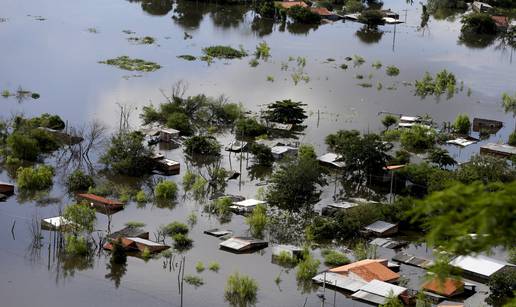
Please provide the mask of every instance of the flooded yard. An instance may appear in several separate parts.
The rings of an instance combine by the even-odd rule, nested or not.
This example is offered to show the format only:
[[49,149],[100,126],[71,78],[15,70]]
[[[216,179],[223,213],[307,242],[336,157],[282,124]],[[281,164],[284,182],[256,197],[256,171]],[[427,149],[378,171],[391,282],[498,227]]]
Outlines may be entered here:
[[[2,55],[0,59],[0,90],[26,90],[41,95],[38,99],[10,97],[0,97],[2,119],[21,114],[29,118],[43,113],[58,114],[70,127],[82,127],[96,119],[107,126],[110,132],[117,130],[120,122],[120,104],[130,109],[129,125],[135,129],[140,129],[142,108],[150,103],[160,105],[177,81],[187,85],[185,95],[225,96],[230,102],[241,103],[246,110],[256,112],[274,101],[288,99],[305,102],[308,116],[298,142],[314,145],[317,154],[327,153],[324,137],[340,129],[356,129],[364,133],[382,131],[382,112],[415,116],[429,114],[437,125],[453,121],[458,114],[504,121],[503,129],[473,145],[463,148],[451,145],[443,145],[458,162],[466,162],[484,144],[507,139],[514,126],[513,114],[503,112],[501,93],[516,91],[516,65],[512,49],[496,42],[485,48],[473,48],[459,42],[460,13],[441,20],[430,16],[427,27],[421,28],[421,5],[400,0],[385,1],[384,6],[400,14],[401,24],[380,26],[373,32],[361,24],[343,20],[314,26],[284,25],[257,18],[250,5],[232,5],[179,0],[126,1],[2,0],[0,4],[0,36]],[[173,205],[162,207],[157,204],[129,202],[123,210],[112,215],[110,230],[120,230],[127,221],[142,221],[154,241],[159,226],[175,221],[186,222],[193,213],[198,217],[189,234],[193,241],[193,248],[183,253],[173,252],[172,259],[157,257],[147,260],[129,255],[126,266],[112,268],[108,251],[99,251],[86,259],[61,257],[54,250],[54,232],[43,231],[42,248],[33,248],[30,226],[32,219],[56,216],[73,200],[65,187],[65,170],[57,169],[53,187],[45,201],[34,201],[15,195],[0,203],[0,295],[3,306],[225,306],[224,287],[228,276],[236,271],[254,278],[258,284],[257,306],[334,306],[369,306],[342,293],[326,289],[326,302],[321,301],[322,288],[316,286],[308,289],[296,281],[296,269],[286,269],[272,262],[272,246],[253,253],[236,254],[219,249],[220,239],[202,233],[209,228],[231,229],[235,235],[249,236],[244,216],[234,214],[229,222],[224,224],[203,209],[210,200],[199,202],[181,188],[182,176],[187,169],[195,169],[196,165],[187,159],[182,148],[167,147],[161,144],[158,151],[181,164],[181,175],[165,176],[179,185],[178,197]],[[242,173],[237,179],[227,181],[226,193],[255,199],[261,186],[267,185],[267,179],[250,172],[251,156],[222,150],[221,167]],[[414,83],[427,72],[434,74],[444,69],[454,73],[461,88],[450,98],[430,95],[424,98],[415,95]],[[202,60],[203,48],[215,45],[228,45],[251,54],[240,59]],[[185,255],[185,274],[199,275],[205,283],[197,288],[186,283],[180,292],[179,261]],[[424,271],[401,264],[401,275],[409,277],[409,286],[416,288],[424,281]],[[137,70],[131,64],[109,65],[108,60],[124,56],[160,65]],[[257,45],[264,40],[270,48],[270,57],[254,67],[250,63]],[[166,177],[155,175],[150,179],[115,177],[112,182],[130,186],[143,186],[153,179]],[[411,242],[405,251],[432,259],[432,252],[423,243]],[[93,237],[108,230],[108,216],[98,213]],[[481,306],[487,287],[480,285],[477,294],[469,299],[467,306]],[[218,262],[221,270],[195,273],[198,261],[205,263]],[[235,138],[231,130],[215,135],[223,147]],[[0,169],[0,181],[16,182],[6,166]],[[322,199],[329,200],[334,194],[334,185],[330,184],[323,189]],[[389,76],[384,68],[391,65],[400,68],[399,76]],[[393,258],[395,251],[378,248],[379,257]],[[346,58],[355,56],[366,59],[362,65]],[[100,152],[91,158],[98,170],[103,169],[97,162]],[[51,157],[44,161],[53,166],[57,158]],[[372,67],[379,60],[381,68]],[[313,253],[320,259],[320,249]],[[327,268],[323,263],[317,271]]]

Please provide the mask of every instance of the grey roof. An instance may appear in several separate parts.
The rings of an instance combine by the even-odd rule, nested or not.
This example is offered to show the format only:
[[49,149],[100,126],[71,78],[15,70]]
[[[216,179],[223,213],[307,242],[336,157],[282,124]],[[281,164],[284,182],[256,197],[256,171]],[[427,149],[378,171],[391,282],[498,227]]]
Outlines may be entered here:
[[340,209],[347,209],[355,207],[359,205],[360,204],[344,201],[337,203],[332,203],[327,205],[327,206]]
[[220,247],[222,247],[233,250],[237,251],[241,251],[252,247],[255,245],[257,246],[262,245],[266,246],[267,242],[266,241],[243,237],[233,237],[220,243]]
[[451,261],[451,265],[458,267],[465,271],[474,273],[485,277],[489,277],[501,269],[508,265],[508,263],[486,256],[479,255],[474,257],[472,256],[460,256]]
[[379,233],[382,233],[387,231],[397,226],[398,225],[390,223],[383,221],[377,221],[365,227],[365,229],[371,231]]
[[221,230],[217,228],[213,229],[212,229],[204,231],[205,234],[211,235],[217,237],[221,237],[227,235],[232,234],[232,231],[228,230]]
[[271,148],[271,150],[272,154],[279,155],[292,152],[297,152],[298,149],[294,147],[288,146],[279,145]]
[[505,144],[487,143],[489,144],[483,145],[482,144],[481,148],[504,153],[515,155],[516,155],[516,147]]
[[127,237],[126,239],[130,240],[137,243],[143,244],[149,246],[165,246],[165,245],[160,243],[137,237]]
[[254,199],[244,199],[246,200],[235,202],[233,202],[233,206],[246,208],[250,207],[254,207],[260,204],[264,204],[267,202],[263,201]]
[[352,298],[358,299],[374,303],[375,304],[384,304],[386,301],[386,297],[381,296],[360,290],[352,295]]
[[362,281],[355,279],[349,277],[344,275],[332,272],[326,272],[326,277],[324,272],[319,274],[311,279],[316,282],[321,283],[325,282],[327,285],[331,285],[338,288],[347,290],[353,292],[357,292],[361,288],[367,284]]
[[407,290],[407,288],[388,283],[374,279],[362,287],[360,290],[363,291],[381,296],[387,297],[391,295],[399,296],[401,294]]
[[393,249],[398,247],[404,244],[404,242],[401,242],[397,241],[387,238],[374,238],[370,243],[370,244],[382,247],[387,248]]
[[331,164],[336,167],[341,168],[345,166],[345,163],[338,160],[342,159],[342,155],[341,155],[334,153],[327,153],[323,155],[318,157],[317,156],[317,160],[321,162]]
[[272,247],[272,254],[276,256],[280,254],[282,252],[287,252],[291,254],[292,255],[294,255],[294,253],[298,253],[302,252],[303,249],[300,247],[292,245],[277,245]]

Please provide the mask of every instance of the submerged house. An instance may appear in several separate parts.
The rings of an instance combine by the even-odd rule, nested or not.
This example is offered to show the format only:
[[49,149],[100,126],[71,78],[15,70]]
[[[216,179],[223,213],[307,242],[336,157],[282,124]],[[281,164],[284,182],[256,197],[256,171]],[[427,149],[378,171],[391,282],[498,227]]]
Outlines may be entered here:
[[180,131],[170,128],[161,128],[159,132],[160,141],[163,142],[168,143],[173,142],[178,139],[180,135]]
[[490,5],[486,3],[478,1],[474,1],[472,4],[472,9],[477,12],[484,13],[482,12],[486,12],[492,9],[493,7]]
[[47,230],[62,230],[74,225],[74,223],[73,222],[68,220],[61,216],[55,216],[57,217],[46,218],[41,220],[41,228]]
[[244,141],[240,141],[237,140],[230,142],[225,148],[226,151],[235,152],[245,151],[247,149],[248,143]]
[[302,248],[297,246],[291,245],[285,245],[281,244],[279,245],[273,246],[272,251],[272,253],[273,257],[278,256],[283,253],[287,253],[288,254],[292,257],[299,258],[302,256],[303,250]]
[[408,290],[407,288],[395,285],[378,280],[373,280],[362,287],[358,292],[354,293],[351,297],[354,299],[365,301],[375,304],[385,304],[388,300],[392,296],[400,298],[403,302],[408,303]]
[[102,211],[106,211],[109,212],[122,210],[124,208],[124,204],[121,202],[117,200],[108,199],[94,194],[86,193],[82,193],[84,194],[77,194],[77,197],[85,200],[88,201],[89,205],[94,208]]
[[15,194],[14,193],[15,186],[12,184],[4,182],[0,182],[0,194],[9,195]]
[[484,281],[488,280],[492,275],[506,267],[511,266],[507,263],[487,256],[477,255],[479,256],[460,256],[452,260],[450,263],[453,266],[461,269],[463,274],[468,277],[479,280]]
[[244,200],[231,203],[233,204],[229,207],[233,210],[239,213],[248,213],[252,211],[257,205],[262,205],[267,203],[264,201],[253,199],[246,199]]
[[308,6],[305,2],[301,1],[283,1],[278,4],[281,8],[285,9],[289,9],[295,6],[308,7]]
[[220,243],[219,246],[222,249],[228,250],[234,252],[239,253],[255,251],[264,248],[268,246],[268,242],[262,240],[246,237],[233,237]]
[[379,220],[365,227],[365,231],[369,233],[371,233],[378,236],[388,236],[396,234],[398,231],[398,225]]
[[328,20],[335,21],[341,19],[341,16],[338,15],[333,12],[329,11],[327,8],[323,7],[313,7],[309,9],[314,13],[318,14],[322,19],[326,19]]
[[299,149],[294,147],[282,145],[276,145],[278,146],[274,146],[270,149],[272,154],[275,159],[282,159],[287,156],[291,156],[292,157],[297,155],[298,150]]
[[487,143],[489,144],[483,145],[480,148],[480,154],[488,154],[496,156],[503,158],[511,158],[515,156],[516,156],[516,147],[505,144]]
[[145,231],[138,227],[134,227],[128,226],[118,231],[111,233],[105,237],[109,240],[116,240],[120,238],[127,237],[136,237],[149,240],[149,232],[145,232]]
[[507,16],[491,16],[491,18],[494,22],[499,30],[507,30],[509,27],[510,26],[509,19]]
[[472,128],[473,126],[473,131],[478,132],[486,131],[487,132],[492,133],[490,134],[495,133],[500,130],[503,126],[503,122],[495,120],[486,119],[478,118],[474,118]]
[[[170,246],[138,237],[122,237],[121,240],[123,248],[127,251],[137,251],[144,252],[146,249],[152,253],[158,253],[165,250],[170,248]],[[104,244],[103,248],[107,250],[112,250],[113,245],[109,242]]]
[[342,155],[341,155],[334,153],[327,153],[323,155],[316,158],[318,160],[320,164],[330,167],[339,168],[339,169],[345,167],[345,163],[342,160]]
[[222,237],[227,236],[232,234],[232,231],[228,230],[224,230],[216,228],[212,229],[206,230],[202,233],[216,237]]
[[452,297],[460,294],[464,292],[464,282],[460,280],[452,278],[445,278],[444,280],[440,280],[437,277],[425,283],[422,287],[425,291],[431,292],[445,297]]

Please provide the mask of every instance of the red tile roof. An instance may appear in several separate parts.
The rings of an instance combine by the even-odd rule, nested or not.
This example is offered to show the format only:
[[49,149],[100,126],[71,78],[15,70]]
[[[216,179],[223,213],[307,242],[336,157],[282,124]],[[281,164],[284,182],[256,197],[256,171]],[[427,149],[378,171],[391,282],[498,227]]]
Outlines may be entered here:
[[86,194],[79,194],[76,196],[95,202],[107,205],[116,206],[120,206],[124,204],[120,201],[108,199],[103,197],[92,194],[84,193]]
[[353,263],[336,268],[330,269],[330,272],[338,273],[343,275],[347,275],[351,272],[357,275],[361,278],[368,282],[375,279],[386,282],[390,281],[394,281],[399,279],[400,275],[387,268],[385,259],[367,259]]
[[465,283],[457,279],[447,278],[443,281],[439,280],[438,278],[434,278],[428,282],[423,285],[423,287],[425,290],[449,297],[462,292]]

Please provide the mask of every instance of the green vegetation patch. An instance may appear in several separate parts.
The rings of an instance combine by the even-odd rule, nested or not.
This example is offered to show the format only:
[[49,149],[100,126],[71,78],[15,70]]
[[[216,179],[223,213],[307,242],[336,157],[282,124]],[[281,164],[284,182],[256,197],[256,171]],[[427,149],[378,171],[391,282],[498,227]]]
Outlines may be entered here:
[[207,47],[202,50],[205,55],[211,57],[216,58],[229,59],[242,58],[248,55],[246,51],[241,47],[240,50],[235,49],[230,46],[216,45],[218,46],[213,46]]
[[147,61],[140,59],[134,59],[127,56],[120,56],[113,59],[109,59],[105,61],[99,61],[99,63],[104,64],[115,66],[121,69],[132,71],[139,71],[150,72],[155,71],[161,68],[159,64],[152,62]]
[[189,61],[195,61],[197,58],[195,56],[191,55],[180,55],[176,57],[182,59]]

